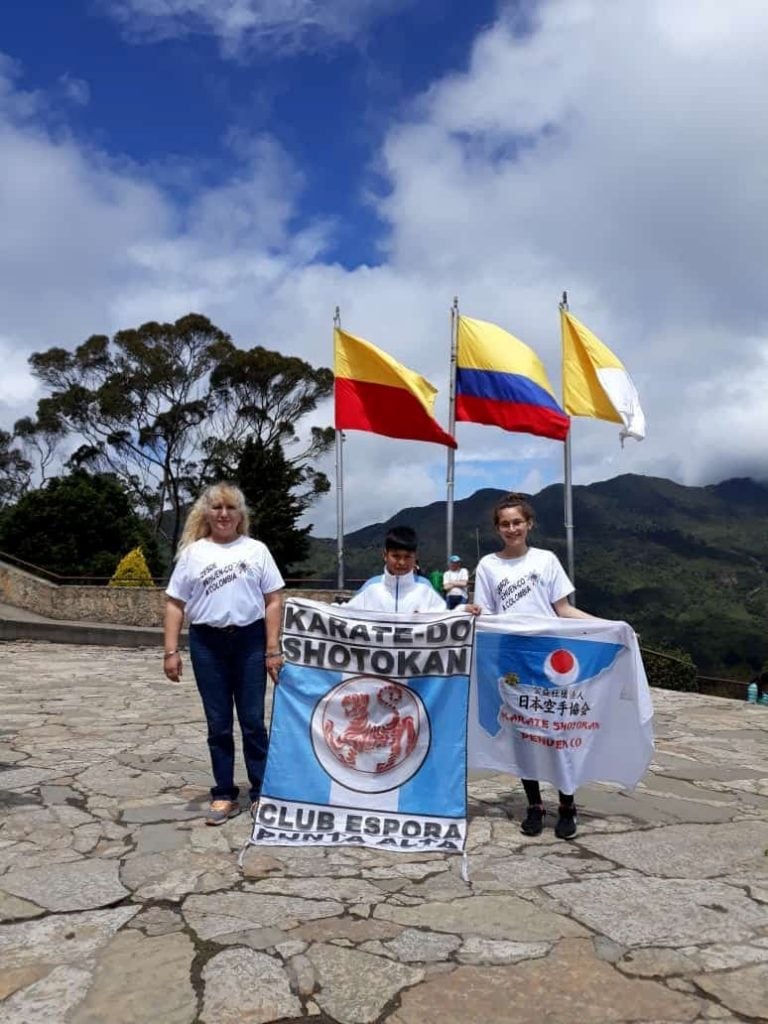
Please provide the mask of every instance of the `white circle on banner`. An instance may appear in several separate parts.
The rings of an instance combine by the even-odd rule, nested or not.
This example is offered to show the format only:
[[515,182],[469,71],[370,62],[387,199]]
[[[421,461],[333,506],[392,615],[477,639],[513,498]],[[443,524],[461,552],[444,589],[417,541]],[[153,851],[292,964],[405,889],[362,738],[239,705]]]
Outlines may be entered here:
[[354,791],[369,793],[385,792],[403,785],[419,770],[429,750],[431,733],[428,715],[421,697],[413,690],[393,680],[367,676],[356,676],[331,689],[316,705],[311,720],[311,737],[315,755],[325,771],[338,784]]
[[578,679],[580,668],[578,660],[574,654],[566,649],[561,648],[549,654],[544,662],[544,672],[548,680],[556,686],[561,685],[569,685]]

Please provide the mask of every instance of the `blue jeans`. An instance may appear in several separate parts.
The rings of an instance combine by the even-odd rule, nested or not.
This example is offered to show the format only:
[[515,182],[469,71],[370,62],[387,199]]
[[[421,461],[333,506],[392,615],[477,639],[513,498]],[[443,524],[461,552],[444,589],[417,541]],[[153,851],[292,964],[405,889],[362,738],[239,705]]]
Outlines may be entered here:
[[240,791],[234,781],[233,705],[237,712],[242,738],[244,759],[250,784],[250,800],[256,800],[259,795],[265,767],[268,738],[264,722],[264,705],[266,682],[264,620],[260,619],[247,626],[221,629],[205,625],[191,625],[189,631],[189,646],[193,670],[207,720],[208,740],[215,785],[211,789],[211,798],[236,800]]

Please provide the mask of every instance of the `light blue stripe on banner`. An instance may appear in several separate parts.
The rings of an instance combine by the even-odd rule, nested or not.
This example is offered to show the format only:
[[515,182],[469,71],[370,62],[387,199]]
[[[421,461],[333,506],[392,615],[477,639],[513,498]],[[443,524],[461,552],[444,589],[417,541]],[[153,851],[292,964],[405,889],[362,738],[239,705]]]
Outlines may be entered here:
[[270,797],[300,802],[328,804],[331,780],[313,755],[310,734],[311,717],[317,702],[342,678],[339,672],[294,666],[289,663],[281,670],[279,683],[274,692],[274,705],[266,771],[263,782],[263,792]]
[[430,750],[417,776],[403,785],[400,791],[399,812],[409,814],[425,814],[428,807],[430,814],[447,817],[463,817],[466,813],[466,763],[465,728],[468,698],[468,680],[465,675],[451,678],[429,678],[409,680],[409,686],[422,697],[430,718],[431,736]]
[[[431,739],[429,749],[418,773],[396,790],[381,794],[371,793],[360,802],[369,808],[394,809],[406,814],[460,817],[465,816],[466,766],[465,729],[468,699],[468,680],[466,676],[449,678],[432,677],[408,681],[411,687],[422,699],[428,715]],[[344,677],[338,672],[288,665],[281,671],[280,682],[275,691],[272,729],[263,788],[264,796],[303,803],[330,804],[332,780],[315,757],[310,736],[312,715],[319,700]]]
[[468,369],[457,367],[456,386],[457,394],[492,400],[541,406],[559,412],[563,412],[551,394],[531,379],[523,375],[481,370]]

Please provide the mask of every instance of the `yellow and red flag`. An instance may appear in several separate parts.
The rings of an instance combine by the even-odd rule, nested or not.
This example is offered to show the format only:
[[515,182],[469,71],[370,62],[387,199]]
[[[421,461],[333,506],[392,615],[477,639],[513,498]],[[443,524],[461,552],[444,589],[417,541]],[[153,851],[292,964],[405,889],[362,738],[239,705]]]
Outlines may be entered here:
[[361,430],[395,438],[432,442],[456,448],[456,440],[434,419],[433,408],[437,391],[429,381],[369,342],[336,328],[334,332],[335,354],[335,428]]

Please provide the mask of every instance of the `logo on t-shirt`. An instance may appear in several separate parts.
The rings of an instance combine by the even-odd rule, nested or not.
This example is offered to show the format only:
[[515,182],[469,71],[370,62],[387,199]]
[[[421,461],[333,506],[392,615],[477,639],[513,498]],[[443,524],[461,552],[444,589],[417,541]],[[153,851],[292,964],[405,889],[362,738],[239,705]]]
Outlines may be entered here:
[[497,586],[497,592],[499,607],[502,612],[509,610],[520,600],[531,592],[541,582],[541,574],[534,570],[514,580],[507,578],[501,580]]
[[209,596],[213,592],[235,581],[239,578],[251,576],[255,573],[254,567],[244,560],[233,562],[219,566],[214,563],[209,564],[199,573],[205,596]]

